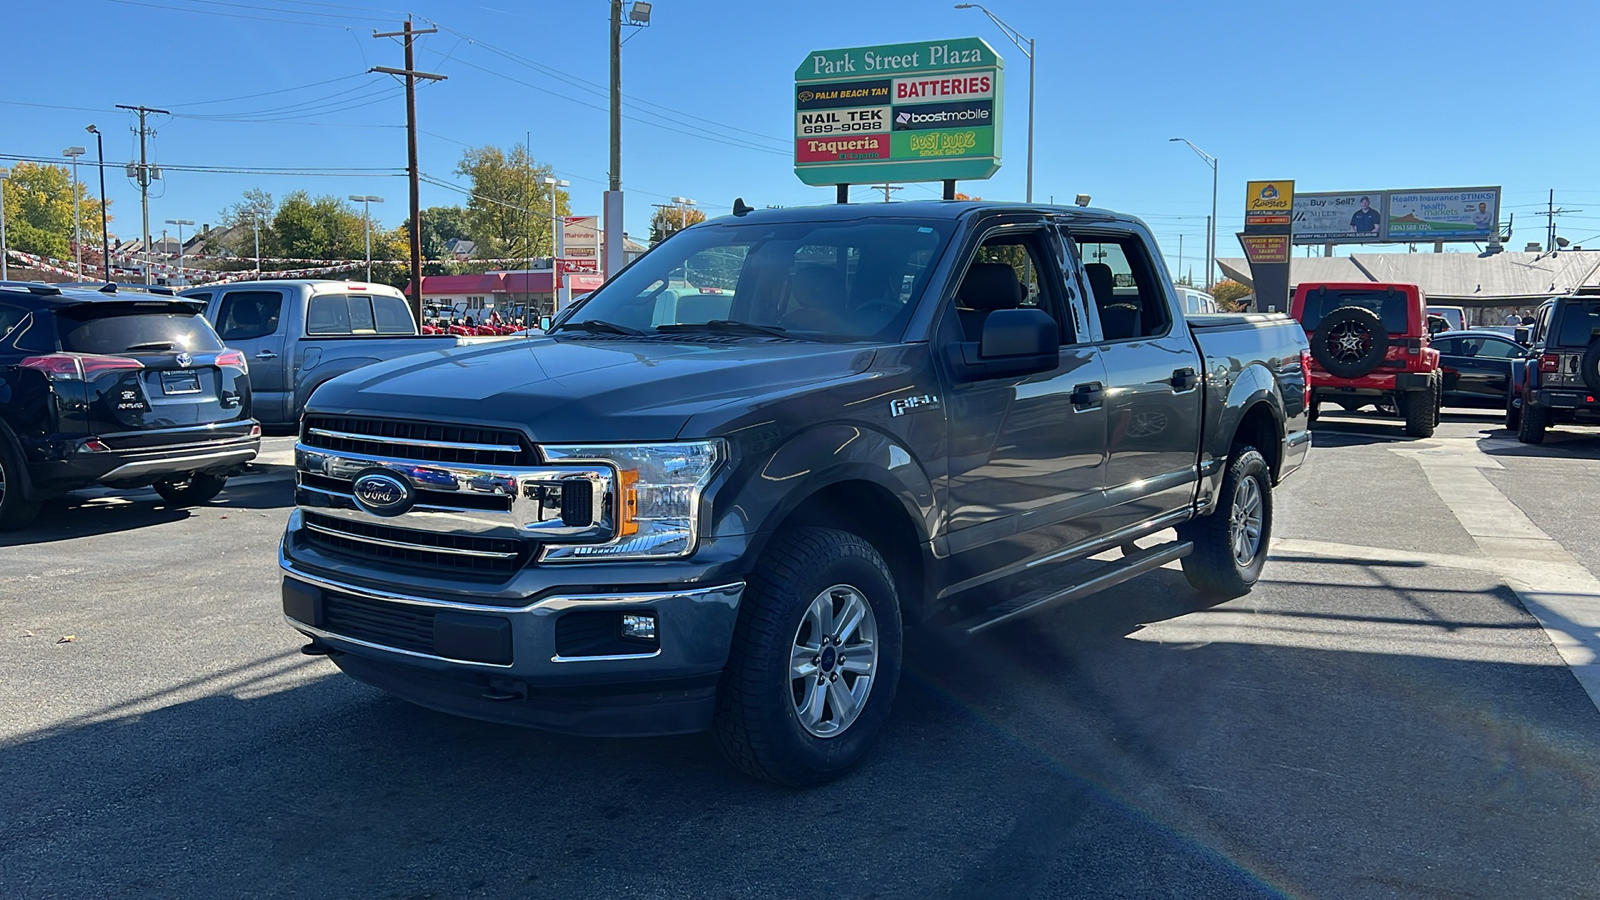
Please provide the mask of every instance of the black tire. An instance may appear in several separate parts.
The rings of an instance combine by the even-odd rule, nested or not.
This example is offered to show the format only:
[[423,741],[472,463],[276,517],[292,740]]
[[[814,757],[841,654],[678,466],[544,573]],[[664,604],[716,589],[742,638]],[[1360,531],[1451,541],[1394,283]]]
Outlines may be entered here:
[[1515,405],[1515,398],[1508,398],[1506,413],[1506,427],[1509,431],[1516,432],[1519,430],[1521,421],[1521,408]]
[[225,488],[227,476],[202,473],[192,473],[188,475],[172,476],[158,481],[153,484],[154,489],[172,506],[186,506],[203,504],[215,498]]
[[[712,733],[728,762],[752,777],[792,787],[809,787],[835,779],[859,762],[886,721],[895,696],[901,665],[902,627],[898,597],[889,568],[875,548],[861,537],[841,530],[809,527],[785,531],[775,536],[753,571],[741,603],[732,649],[718,689]],[[867,602],[876,632],[876,663],[859,713],[833,736],[819,737],[802,724],[796,691],[808,689],[809,676],[793,677],[791,655],[807,622],[807,610],[836,586],[851,586]]]
[[0,531],[20,529],[31,522],[39,512],[40,504],[37,500],[23,500],[22,486],[25,476],[21,459],[11,445],[6,432],[0,429]]
[[1542,444],[1545,439],[1549,416],[1548,410],[1543,407],[1530,403],[1525,400],[1520,421],[1517,430],[1517,437],[1520,442],[1526,444]]
[[[1179,526],[1179,539],[1194,543],[1193,551],[1182,560],[1183,571],[1191,586],[1212,601],[1229,599],[1247,594],[1259,579],[1269,552],[1273,514],[1270,469],[1261,453],[1251,446],[1235,445],[1222,484],[1217,508],[1210,514]],[[1259,499],[1260,521],[1254,551],[1245,562],[1236,553],[1234,524],[1242,504],[1241,485],[1247,480],[1253,482]]]
[[1325,371],[1334,377],[1349,379],[1362,377],[1375,370],[1384,359],[1388,349],[1388,332],[1378,314],[1362,307],[1347,306],[1337,309],[1323,317],[1311,338],[1310,345],[1312,355]]
[[1398,401],[1405,420],[1405,434],[1410,437],[1427,438],[1433,435],[1439,420],[1440,391],[1438,379],[1430,379],[1430,386],[1422,391],[1409,391],[1400,395]]
[[1590,343],[1581,360],[1581,375],[1584,383],[1590,392],[1600,393],[1600,337]]

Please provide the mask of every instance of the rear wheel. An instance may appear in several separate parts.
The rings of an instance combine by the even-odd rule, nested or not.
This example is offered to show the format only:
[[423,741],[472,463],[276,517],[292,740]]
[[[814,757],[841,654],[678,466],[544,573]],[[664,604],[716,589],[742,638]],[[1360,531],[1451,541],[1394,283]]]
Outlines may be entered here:
[[834,779],[859,762],[887,719],[900,675],[901,621],[898,600],[888,566],[870,543],[848,531],[800,527],[777,535],[758,563],[741,602],[734,642],[718,691],[713,731],[720,748],[732,764],[753,777],[793,787],[807,787]]
[[1264,457],[1253,446],[1237,445],[1233,450],[1222,484],[1218,507],[1210,514],[1179,527],[1179,538],[1194,543],[1193,552],[1182,560],[1183,573],[1194,588],[1210,599],[1228,599],[1246,594],[1259,579],[1267,557],[1272,529],[1271,473]]
[[226,476],[202,473],[193,473],[186,475],[168,477],[154,483],[153,487],[164,499],[174,506],[200,505],[214,499],[224,488],[227,480]]
[[0,530],[12,530],[20,528],[32,521],[37,514],[40,504],[35,500],[25,500],[22,492],[23,476],[21,459],[14,453],[4,434],[0,432]]
[[1517,430],[1518,441],[1527,444],[1540,444],[1544,442],[1548,424],[1549,414],[1546,408],[1524,401],[1520,420]]
[[1430,379],[1430,386],[1422,391],[1413,391],[1400,395],[1399,401],[1405,420],[1405,432],[1407,436],[1423,438],[1431,437],[1434,433],[1439,420],[1440,391],[1438,379]]

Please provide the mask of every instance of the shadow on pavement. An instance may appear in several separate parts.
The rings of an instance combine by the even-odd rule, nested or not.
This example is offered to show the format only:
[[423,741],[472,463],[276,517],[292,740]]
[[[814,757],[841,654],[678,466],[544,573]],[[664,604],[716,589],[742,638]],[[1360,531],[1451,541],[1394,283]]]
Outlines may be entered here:
[[24,528],[13,532],[0,532],[0,547],[29,545],[123,532],[181,521],[194,516],[197,510],[288,510],[294,506],[292,479],[265,482],[231,483],[212,502],[196,507],[173,507],[151,489],[120,491],[93,489],[72,493],[46,501],[37,518]]
[[[1220,642],[1165,644],[1126,639],[1145,625],[1191,614],[1201,607],[1178,573],[1165,571],[958,649],[921,636],[908,642],[906,675],[888,731],[863,769],[832,785],[801,793],[749,782],[725,767],[706,736],[627,741],[571,738],[447,717],[402,703],[335,674],[327,662],[264,658],[259,663],[330,676],[254,692],[236,685],[144,714],[118,714],[1,747],[0,893],[9,898],[65,896],[271,896],[452,897],[571,896],[938,897],[1595,896],[1599,894],[1600,732],[1591,707],[1566,668]],[[1489,593],[1463,609],[1466,598],[1418,597],[1421,607],[1451,605],[1450,618],[1502,623],[1527,619],[1510,599]],[[1379,601],[1383,585],[1332,588],[1352,612]],[[1249,597],[1227,608],[1248,614]]]
[[1549,458],[1600,460],[1600,432],[1592,428],[1581,428],[1570,426],[1557,426],[1548,430],[1543,444],[1524,444],[1519,442],[1514,434],[1503,430],[1486,434],[1479,440],[1479,449],[1487,455],[1506,457]]

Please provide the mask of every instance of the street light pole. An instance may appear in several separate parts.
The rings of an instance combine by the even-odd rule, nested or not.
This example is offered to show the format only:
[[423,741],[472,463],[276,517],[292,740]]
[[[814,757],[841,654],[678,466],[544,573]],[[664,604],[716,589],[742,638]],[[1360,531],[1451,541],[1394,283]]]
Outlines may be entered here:
[[1200,157],[1213,170],[1213,185],[1212,212],[1208,229],[1207,288],[1207,292],[1214,288],[1213,265],[1215,261],[1218,226],[1217,211],[1218,183],[1218,160],[1185,138],[1177,137],[1169,139],[1169,142],[1183,142]]
[[371,195],[350,195],[348,199],[355,202],[362,202],[364,207],[366,279],[370,283],[372,279],[371,268],[371,257],[370,234],[371,230],[370,207],[371,202],[384,202],[384,198]]
[[543,183],[549,186],[551,196],[550,201],[552,237],[551,257],[552,285],[552,315],[559,311],[557,307],[560,295],[560,284],[561,274],[558,267],[558,260],[561,256],[559,215],[558,210],[558,189],[562,187],[570,187],[570,181],[549,176],[544,176]]
[[1034,159],[1034,108],[1036,63],[1035,58],[1035,40],[1023,36],[1015,29],[1004,22],[981,4],[961,3],[954,6],[958,9],[978,8],[1002,30],[1004,35],[1024,53],[1030,65],[1028,96],[1028,128],[1026,180],[1026,201],[1032,203]]
[[103,261],[102,266],[106,282],[110,284],[112,280],[109,242],[108,215],[106,197],[105,176],[103,146],[103,136],[94,124],[86,125],[86,132],[95,134],[97,141],[97,163],[99,171],[100,193],[102,216]]
[[9,178],[10,172],[9,168],[0,167],[0,282],[9,281],[8,262],[8,250],[6,242],[6,232],[4,210],[5,183]]
[[86,148],[79,146],[73,146],[65,149],[62,155],[72,160],[72,186],[74,217],[73,242],[75,253],[77,279],[81,281],[83,277],[83,270],[81,241],[82,237],[80,207],[78,192],[78,157],[86,153]]
[[178,226],[178,236],[180,249],[179,258],[179,277],[183,279],[187,284],[187,277],[185,273],[185,248],[183,236],[183,230],[184,226],[192,226],[196,223],[192,220],[174,219],[167,219],[166,223]]

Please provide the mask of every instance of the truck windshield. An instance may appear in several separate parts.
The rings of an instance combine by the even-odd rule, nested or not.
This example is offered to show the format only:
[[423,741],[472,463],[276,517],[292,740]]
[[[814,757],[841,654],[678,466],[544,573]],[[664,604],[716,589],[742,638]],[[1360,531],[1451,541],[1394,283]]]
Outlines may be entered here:
[[1565,347],[1587,347],[1600,333],[1600,301],[1564,304],[1561,310],[1561,316],[1558,345]]
[[[697,325],[704,325],[708,334],[727,335],[735,330],[728,323],[740,323],[739,333],[752,337],[791,335],[804,340],[848,342],[893,339],[904,326],[927,283],[931,265],[948,240],[955,223],[941,220],[872,219],[850,222],[746,223],[700,225],[677,234],[576,306],[552,330],[558,333],[593,333],[612,326],[645,334],[694,332]],[[585,330],[582,322],[603,323]]]
[[1322,287],[1311,290],[1307,294],[1301,316],[1301,322],[1307,332],[1313,332],[1318,328],[1324,316],[1340,308],[1350,306],[1362,307],[1378,314],[1389,334],[1408,334],[1408,295],[1402,290],[1335,290]]

